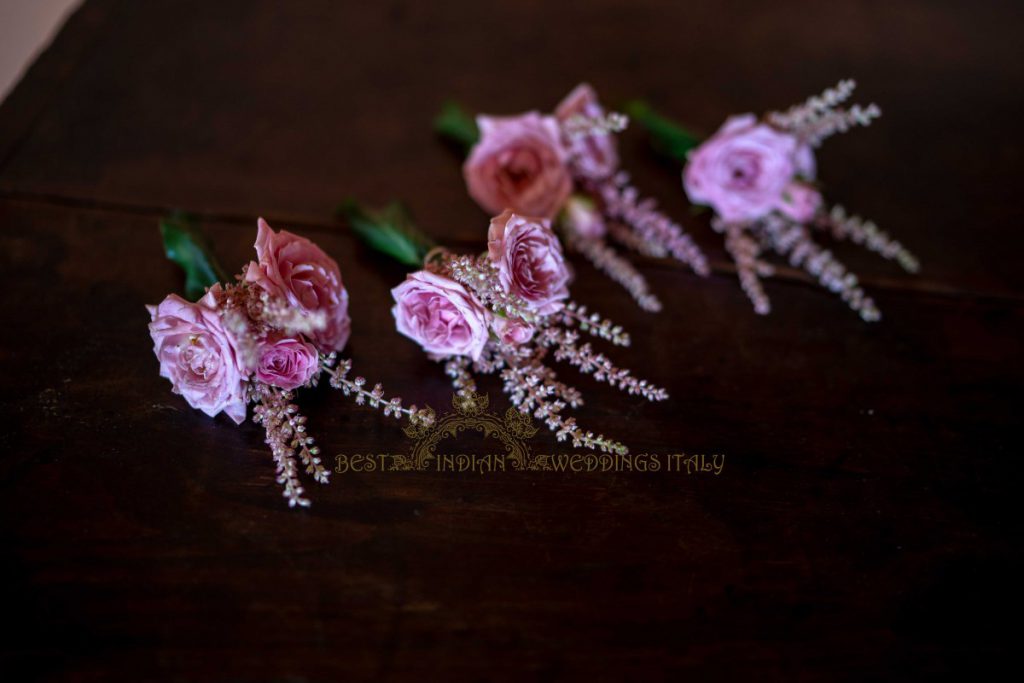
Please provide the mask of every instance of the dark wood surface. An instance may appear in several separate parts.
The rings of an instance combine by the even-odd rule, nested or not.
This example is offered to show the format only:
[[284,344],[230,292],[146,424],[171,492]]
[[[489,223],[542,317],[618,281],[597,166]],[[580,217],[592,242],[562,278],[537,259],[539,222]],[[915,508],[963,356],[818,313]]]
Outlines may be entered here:
[[[555,681],[923,679],[990,671],[1008,658],[1019,632],[1022,339],[1020,126],[1024,76],[1017,3],[885,2],[622,2],[522,3],[146,2],[88,0],[0,108],[0,371],[3,383],[0,447],[0,554],[5,632],[0,651],[9,680]],[[155,221],[175,206],[197,213],[226,266],[248,260],[257,216],[315,239],[340,262],[352,295],[354,330],[349,352],[359,371],[407,399],[445,406],[450,394],[440,369],[392,330],[387,294],[403,272],[361,249],[331,214],[341,198],[406,198],[424,227],[446,242],[467,247],[482,240],[487,220],[466,196],[455,157],[430,132],[430,116],[446,98],[495,113],[550,107],[579,80],[587,79],[611,102],[640,95],[706,132],[732,112],[784,107],[848,75],[885,111],[877,125],[829,142],[819,157],[828,196],[876,220],[922,256],[924,272],[915,279],[850,245],[835,249],[864,279],[886,317],[866,326],[830,295],[787,270],[767,285],[775,310],[768,318],[754,316],[706,219],[686,221],[715,264],[706,281],[665,262],[641,264],[669,311],[651,317],[583,263],[573,293],[631,329],[635,348],[615,356],[668,386],[671,402],[645,406],[583,380],[589,401],[579,419],[627,439],[634,452],[724,453],[727,465],[720,476],[417,473],[346,475],[314,490],[311,511],[288,511],[279,495],[259,428],[192,412],[157,374],[143,306],[181,288],[181,276],[163,259]],[[405,452],[409,443],[393,424],[323,388],[300,398],[327,453]],[[625,163],[640,185],[678,217],[688,216],[676,170],[651,158],[639,131],[623,140]],[[543,432],[531,444],[536,452],[565,451]],[[495,408],[507,406],[494,380],[483,381]]]

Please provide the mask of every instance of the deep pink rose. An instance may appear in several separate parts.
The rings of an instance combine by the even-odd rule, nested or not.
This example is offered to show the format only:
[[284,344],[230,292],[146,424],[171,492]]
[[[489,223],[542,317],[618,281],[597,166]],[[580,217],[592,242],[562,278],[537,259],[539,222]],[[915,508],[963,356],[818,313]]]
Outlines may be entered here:
[[568,286],[571,276],[558,239],[552,230],[548,220],[527,218],[507,210],[491,220],[488,235],[488,256],[498,266],[501,282],[507,290],[521,297],[539,314],[549,314],[561,309],[569,293]]
[[398,331],[418,343],[429,353],[443,356],[452,355],[465,356],[478,360],[489,338],[488,327],[489,314],[458,282],[428,271],[417,271],[407,276],[406,280],[391,291],[396,304],[392,309]]
[[559,125],[553,117],[539,115],[536,111],[513,117],[493,117],[481,116],[477,118],[480,136],[464,165],[463,170],[469,193],[478,204],[493,215],[507,208],[529,215],[551,218],[555,216],[572,190],[572,181],[568,165],[567,153],[561,142]]
[[326,327],[311,334],[312,341],[324,352],[339,351],[344,347],[350,335],[351,323],[348,312],[348,294],[343,285],[338,264],[310,240],[285,231],[275,233],[261,217],[258,221],[258,233],[255,245],[258,261],[249,263],[245,280],[260,285],[272,295],[284,298],[289,305],[308,313],[324,312],[326,319]]
[[[574,136],[563,135],[563,139],[569,151],[571,167],[576,175],[587,179],[598,180],[606,178],[613,174],[618,167],[619,161],[615,136],[610,134]],[[605,110],[600,104],[592,87],[585,83],[581,83],[559,103],[555,112],[557,120],[563,125],[572,117],[580,115],[589,118],[597,118],[605,116]]]
[[262,341],[257,352],[258,362],[255,374],[256,379],[264,383],[286,390],[293,390],[307,383],[317,371],[319,366],[319,356],[314,346],[300,337],[286,337],[274,335]]
[[813,218],[821,205],[822,201],[820,193],[806,183],[792,182],[783,190],[778,207],[779,211],[796,222],[807,223]]
[[572,232],[581,237],[589,239],[595,239],[602,238],[606,233],[607,228],[602,214],[591,199],[580,195],[573,195],[566,204],[563,216]]
[[761,123],[751,114],[730,117],[718,132],[693,152],[683,173],[684,186],[691,202],[710,205],[727,222],[738,222],[757,220],[781,205],[782,194],[797,173],[813,175],[813,155],[793,136]]
[[519,320],[502,317],[498,316],[494,316],[492,323],[492,329],[502,342],[511,345],[520,345],[529,342],[532,338],[535,331],[534,327]]
[[148,328],[154,343],[154,352],[160,363],[160,375],[171,381],[173,392],[182,395],[190,405],[212,417],[223,411],[238,424],[246,417],[245,381],[247,377],[239,359],[232,339],[223,325],[216,301],[221,286],[216,285],[197,303],[191,303],[176,295],[169,295],[157,306],[146,306],[152,318]]

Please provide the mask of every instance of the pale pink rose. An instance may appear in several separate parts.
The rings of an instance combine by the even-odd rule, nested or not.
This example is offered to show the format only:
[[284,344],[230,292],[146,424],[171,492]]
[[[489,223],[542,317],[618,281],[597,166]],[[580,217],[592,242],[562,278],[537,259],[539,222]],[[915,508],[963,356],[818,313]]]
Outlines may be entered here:
[[236,424],[244,421],[246,414],[245,382],[247,377],[231,337],[223,325],[216,299],[220,291],[220,285],[216,285],[197,303],[191,303],[176,295],[169,295],[157,306],[146,306],[152,318],[148,328],[154,343],[154,352],[160,363],[160,375],[172,381],[172,392],[182,395],[190,406],[212,416],[224,411]]
[[807,223],[813,218],[821,205],[822,201],[821,195],[812,187],[804,183],[794,182],[788,185],[782,193],[777,209],[786,216],[799,223]]
[[317,372],[319,365],[319,357],[315,347],[300,337],[287,337],[273,335],[261,342],[257,351],[258,362],[254,377],[261,382],[286,390],[292,390],[306,384]]
[[794,163],[797,176],[804,180],[811,181],[816,178],[816,160],[811,146],[807,144],[800,144],[797,149],[794,158]]
[[502,342],[511,345],[520,345],[529,342],[532,338],[535,331],[534,327],[522,321],[499,316],[494,316],[492,323],[492,329]]
[[530,112],[516,117],[495,117],[481,116],[477,118],[480,138],[464,164],[463,171],[469,193],[478,204],[493,215],[507,208],[529,215],[551,218],[555,216],[572,190],[572,181],[568,165],[567,153],[561,142],[559,125],[553,117]]
[[604,237],[607,230],[603,215],[597,208],[593,201],[582,195],[573,195],[566,204],[563,216],[571,231],[581,237],[589,239],[598,239]]
[[469,357],[475,360],[479,358],[489,338],[488,327],[489,314],[469,293],[462,285],[448,278],[424,270],[411,273],[404,282],[391,290],[395,305],[392,310],[398,332],[419,343],[428,353],[444,356],[452,355]]
[[351,323],[348,311],[348,294],[343,284],[338,264],[311,241],[286,231],[276,232],[260,217],[255,247],[259,262],[250,262],[246,274],[246,280],[258,284],[274,296],[282,297],[289,305],[307,313],[323,313],[326,317],[326,327],[311,334],[312,341],[324,352],[341,351],[350,336]]
[[549,219],[527,218],[507,210],[491,220],[488,235],[488,256],[498,266],[500,281],[507,290],[523,298],[530,307],[540,314],[548,314],[560,310],[569,294],[568,287],[571,275],[563,254],[561,245],[551,228]]
[[798,160],[802,171],[813,173],[813,157],[802,152],[796,137],[759,122],[751,113],[729,118],[718,132],[693,152],[683,173],[684,186],[691,202],[710,205],[726,222],[740,222],[757,220],[778,207],[783,190],[788,186],[798,169]]
[[[617,170],[619,162],[616,140],[614,134],[563,136],[564,143],[569,150],[571,166],[576,175],[593,180],[599,180],[609,177]],[[563,125],[572,117],[580,115],[589,118],[597,118],[605,116],[605,110],[600,104],[592,87],[585,83],[581,83],[559,103],[555,112],[557,120]]]

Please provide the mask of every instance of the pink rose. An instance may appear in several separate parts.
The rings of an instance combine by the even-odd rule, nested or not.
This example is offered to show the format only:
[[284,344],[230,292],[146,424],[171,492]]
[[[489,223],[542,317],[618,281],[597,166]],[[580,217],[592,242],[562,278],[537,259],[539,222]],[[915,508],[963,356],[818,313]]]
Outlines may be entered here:
[[813,218],[821,205],[822,201],[821,195],[812,187],[804,183],[792,182],[783,191],[777,209],[786,216],[799,223],[807,223]]
[[564,210],[564,219],[572,233],[587,239],[600,239],[606,234],[606,225],[602,213],[598,210],[593,201],[582,195],[573,195],[568,201]]
[[805,180],[810,181],[816,179],[816,162],[812,148],[807,144],[802,144],[797,147],[794,160],[796,175]]
[[698,204],[709,204],[727,222],[739,222],[757,220],[779,206],[783,191],[790,183],[798,170],[813,173],[813,156],[808,156],[795,137],[758,122],[752,114],[730,117],[718,132],[693,152],[683,173],[684,186],[691,201]]
[[351,323],[348,313],[348,294],[343,285],[338,264],[310,240],[285,231],[275,233],[261,217],[258,221],[258,234],[255,246],[259,262],[249,263],[245,280],[258,284],[272,295],[284,298],[289,305],[308,313],[323,312],[326,316],[326,327],[311,334],[312,341],[324,352],[339,351],[344,347],[350,335]]
[[567,153],[561,143],[559,126],[553,117],[540,115],[535,111],[514,117],[477,117],[480,139],[474,147],[464,165],[463,170],[469,193],[477,203],[492,214],[510,207],[516,211],[529,215],[551,218],[555,216],[572,190],[572,181],[567,163]]
[[561,309],[568,294],[570,272],[565,262],[561,245],[552,230],[548,220],[527,218],[507,210],[491,220],[488,235],[488,256],[498,266],[500,281],[507,290],[521,297],[539,314],[549,314]]
[[488,312],[457,282],[428,271],[419,271],[408,275],[406,280],[391,291],[396,304],[392,309],[398,331],[418,343],[429,353],[444,356],[450,355],[465,356],[478,360],[488,340]]
[[258,360],[255,376],[258,381],[287,390],[293,390],[307,383],[317,372],[319,365],[319,358],[315,347],[300,337],[285,337],[274,335],[264,340],[260,345],[257,352]]
[[212,417],[223,411],[237,424],[245,420],[246,410],[245,386],[246,376],[231,338],[222,323],[216,300],[221,286],[216,284],[198,303],[191,303],[176,295],[169,295],[157,306],[146,306],[152,318],[148,329],[154,342],[154,352],[160,363],[160,375],[171,381],[173,392],[182,395],[190,405]]
[[[611,134],[600,135],[562,136],[570,154],[570,162],[575,174],[587,179],[600,180],[608,177],[616,171],[619,161],[615,137]],[[605,110],[600,104],[592,87],[585,83],[581,83],[557,105],[555,113],[559,123],[564,124],[573,117],[581,115],[588,118],[597,118],[605,116]]]
[[492,329],[496,335],[500,338],[503,343],[513,345],[519,345],[527,343],[531,340],[535,331],[534,327],[519,320],[502,317],[498,316],[494,316],[492,323]]

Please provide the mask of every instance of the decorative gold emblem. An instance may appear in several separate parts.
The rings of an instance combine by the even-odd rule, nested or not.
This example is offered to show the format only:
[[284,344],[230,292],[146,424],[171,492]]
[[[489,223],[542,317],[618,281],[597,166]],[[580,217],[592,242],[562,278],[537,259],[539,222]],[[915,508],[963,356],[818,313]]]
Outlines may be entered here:
[[469,391],[453,395],[452,402],[453,411],[438,416],[430,426],[410,425],[404,429],[407,436],[417,441],[410,456],[394,460],[392,469],[427,469],[437,459],[437,447],[444,439],[457,437],[462,431],[473,430],[480,432],[484,437],[496,439],[502,443],[507,460],[513,469],[535,469],[526,440],[538,433],[530,418],[511,407],[506,410],[503,418],[487,411],[489,404],[489,395]]

